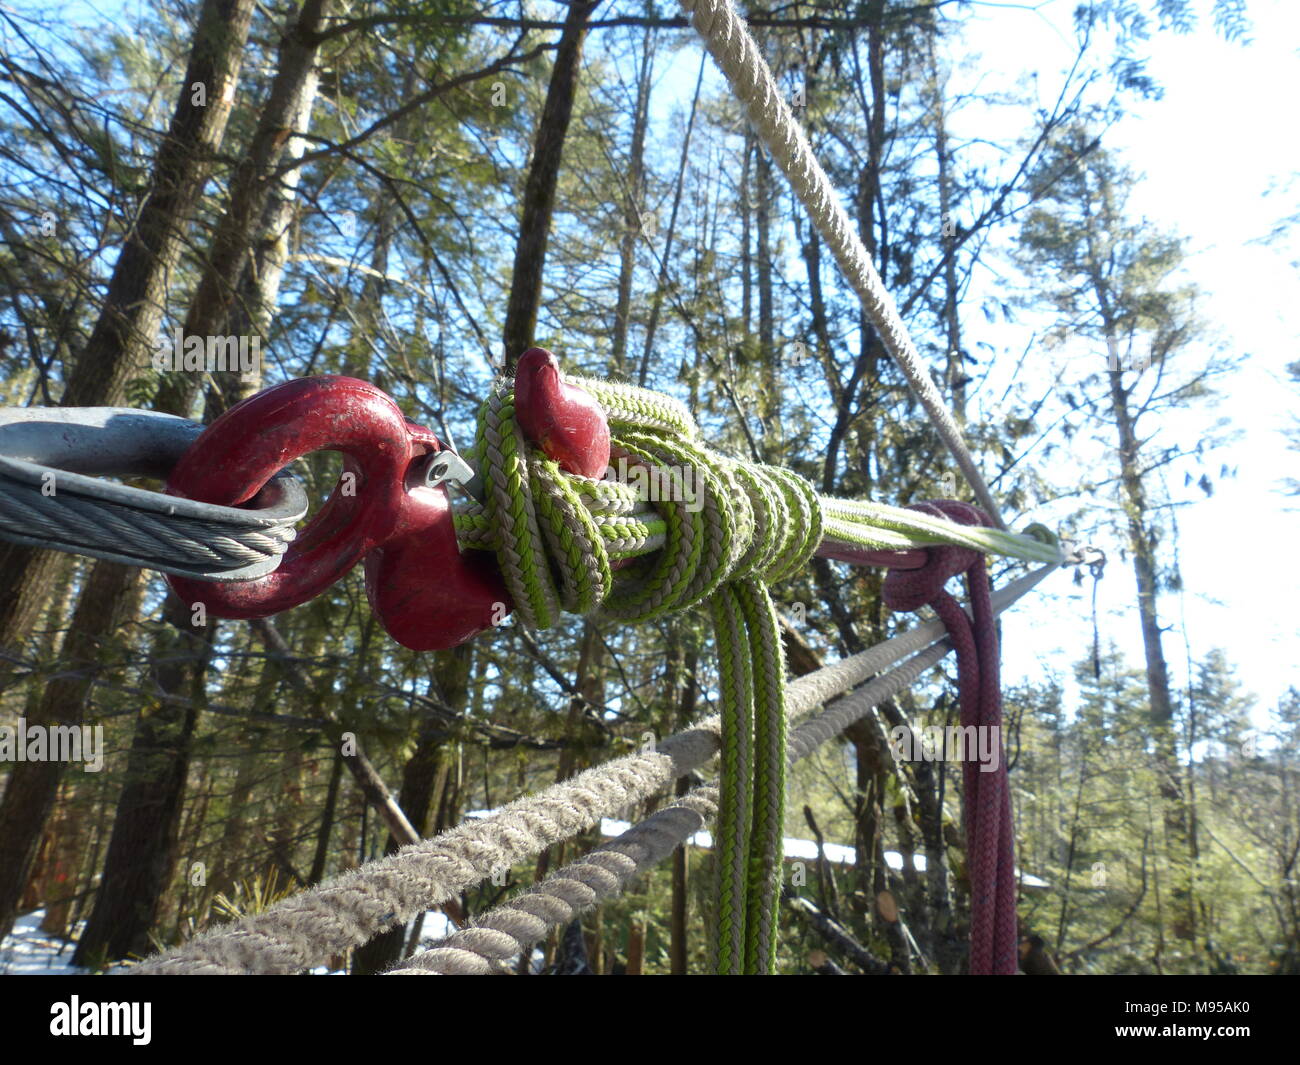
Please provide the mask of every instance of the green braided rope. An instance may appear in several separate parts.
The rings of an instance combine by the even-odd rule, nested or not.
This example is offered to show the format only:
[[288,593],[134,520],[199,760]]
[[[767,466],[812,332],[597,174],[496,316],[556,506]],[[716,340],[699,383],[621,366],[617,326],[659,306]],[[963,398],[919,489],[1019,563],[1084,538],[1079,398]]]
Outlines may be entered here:
[[[644,570],[641,581],[615,601],[606,604],[606,612],[622,620],[632,622],[647,620],[688,604],[687,593],[700,569],[705,550],[705,541],[709,531],[704,507],[693,511],[680,502],[662,501],[660,505],[666,524],[666,537],[664,547]],[[640,465],[653,469],[661,464],[654,439],[635,434],[627,438],[615,436],[610,443]]]
[[559,620],[559,597],[548,572],[543,537],[540,529],[526,460],[528,445],[514,416],[513,393],[498,387],[485,405],[480,423],[479,443],[489,518],[500,529],[495,546],[503,577],[523,622],[533,628],[549,628]]
[[721,975],[738,975],[746,972],[748,945],[747,935],[750,838],[750,791],[748,784],[753,774],[753,663],[745,630],[745,620],[735,585],[727,584],[710,601],[719,665],[719,700],[721,708],[721,738],[718,823],[715,835],[717,920],[713,938],[714,971]]
[[748,579],[731,585],[739,600],[747,625],[753,662],[754,740],[753,813],[747,874],[745,968],[748,974],[769,974],[775,971],[777,908],[784,853],[783,828],[785,806],[786,748],[785,664],[775,609],[765,583]]
[[784,556],[785,564],[767,572],[763,578],[769,585],[779,583],[797,572],[821,544],[824,533],[824,512],[819,495],[807,480],[783,468],[767,467],[785,487],[793,504],[792,509],[797,512],[793,522],[795,530],[802,530],[803,534],[789,553]]
[[772,502],[755,467],[736,462],[733,472],[751,503],[750,544],[736,563],[736,576],[749,576],[762,567],[766,559],[774,555],[779,533],[776,524],[778,517],[773,511]]
[[517,422],[510,382],[499,381],[481,408],[471,456],[483,475],[484,502],[459,509],[453,516],[461,548],[493,550],[521,623],[536,630],[557,625],[562,611],[640,622],[707,602],[713,623],[718,657],[722,730],[719,821],[717,834],[718,916],[713,946],[715,972],[773,973],[783,852],[786,722],[783,649],[769,587],[799,571],[825,539],[871,549],[894,550],[952,544],[1033,561],[1061,562],[1060,542],[1039,525],[1022,535],[964,526],[883,504],[820,497],[806,479],[782,468],[736,461],[706,448],[689,410],[672,398],[613,382],[576,379],[604,408],[611,431],[611,454],[623,479],[592,479],[569,474],[528,444]]
[[545,490],[535,495],[539,508],[539,516],[545,519],[542,529],[550,548],[551,557],[557,559],[563,587],[562,603],[565,611],[584,615],[592,612],[611,593],[612,575],[602,536],[593,518],[583,505],[579,493],[572,488],[556,462],[549,459],[535,459],[529,462],[530,474]]
[[[669,397],[629,386],[586,379],[579,382],[603,404],[612,429],[636,432],[673,435],[681,445],[688,445],[703,466],[746,478],[746,496],[775,491],[794,516],[790,526],[806,534],[797,549],[785,556],[785,564],[764,576],[770,584],[786,578],[803,564],[805,552],[813,552],[825,537],[871,550],[907,550],[942,544],[969,547],[988,554],[1039,563],[1062,562],[1063,556],[1057,538],[1040,526],[1031,526],[1021,535],[983,527],[964,526],[887,504],[818,496],[805,479],[784,469],[737,462],[699,446],[699,432],[685,407]],[[607,545],[618,542],[611,559],[637,557],[661,550],[666,526],[660,513],[646,510],[630,530],[598,517],[613,504],[622,489],[628,506],[636,505],[630,488],[615,481],[596,481],[565,474],[594,516]],[[478,506],[457,511],[454,522],[463,547],[498,549],[495,522]],[[469,455],[480,468],[485,465],[483,425],[493,403],[501,400],[495,395],[480,408],[480,432]],[[763,553],[780,560],[783,553],[774,549]],[[750,556],[760,551],[760,544],[749,545]]]
[[611,429],[642,429],[691,440],[698,439],[700,434],[694,419],[685,405],[671,397],[635,387],[597,379],[569,378],[570,383],[579,385],[595,397],[606,412]]
[[[615,437],[612,443],[653,469],[679,472],[688,468],[694,470],[697,509],[692,513],[688,504],[680,500],[663,500],[659,505],[668,523],[670,541],[675,522],[680,522],[684,540],[689,543],[689,554],[683,558],[665,560],[662,577],[669,583],[662,591],[652,582],[647,583],[648,602],[652,608],[644,615],[631,610],[637,620],[688,607],[705,599],[725,580],[730,577],[752,533],[752,509],[747,495],[735,482],[725,464],[711,462],[707,451],[688,442],[669,438],[657,438],[643,432],[630,432]],[[616,604],[615,609],[622,617],[628,614]]]
[[820,497],[826,525],[826,536],[867,547],[888,550],[929,547],[938,544],[969,547],[984,553],[1043,563],[1060,563],[1065,559],[1054,536],[1044,537],[1034,530],[1043,530],[1043,526],[1032,526],[1020,535],[987,527],[958,525],[944,519],[880,503]]

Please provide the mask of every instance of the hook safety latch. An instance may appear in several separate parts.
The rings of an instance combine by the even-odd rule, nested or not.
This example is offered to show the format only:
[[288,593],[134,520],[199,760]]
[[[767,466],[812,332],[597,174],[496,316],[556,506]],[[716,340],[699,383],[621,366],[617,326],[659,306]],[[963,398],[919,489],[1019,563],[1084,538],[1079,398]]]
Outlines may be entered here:
[[467,461],[454,451],[449,449],[432,454],[425,468],[425,483],[429,488],[445,484],[455,484],[478,502],[482,504],[484,491],[482,478],[474,470]]

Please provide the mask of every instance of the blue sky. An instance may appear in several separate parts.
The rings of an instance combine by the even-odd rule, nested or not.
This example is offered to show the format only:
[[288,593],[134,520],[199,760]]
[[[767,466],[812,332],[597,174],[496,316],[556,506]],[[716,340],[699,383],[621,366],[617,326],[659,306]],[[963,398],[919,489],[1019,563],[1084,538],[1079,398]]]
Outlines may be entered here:
[[[1300,500],[1279,495],[1277,481],[1300,465],[1300,455],[1285,450],[1281,432],[1297,411],[1300,390],[1287,382],[1283,367],[1300,357],[1300,232],[1274,247],[1259,244],[1281,218],[1296,212],[1300,193],[1300,145],[1290,111],[1300,86],[1300,5],[1272,0],[1252,0],[1253,42],[1243,47],[1217,39],[1207,22],[1189,36],[1160,35],[1149,43],[1149,71],[1166,90],[1160,101],[1134,102],[1106,140],[1143,178],[1129,203],[1133,211],[1188,238],[1187,276],[1205,292],[1202,311],[1229,350],[1246,356],[1240,370],[1218,383],[1223,398],[1216,409],[1198,407],[1168,419],[1160,439],[1195,440],[1215,419],[1224,418],[1241,435],[1215,458],[1239,470],[1236,479],[1218,482],[1212,499],[1182,488],[1182,466],[1171,469],[1170,486],[1174,498],[1202,500],[1180,512],[1178,545],[1187,594],[1162,598],[1166,653],[1176,677],[1184,676],[1183,613],[1193,656],[1219,645],[1238,668],[1240,682],[1268,705],[1289,685],[1300,685],[1293,606],[1300,601],[1300,571],[1289,561],[1290,547],[1300,539]],[[986,89],[1008,86],[1028,70],[1037,70],[1044,97],[1074,59],[1069,0],[1033,5],[977,5],[966,30],[967,62],[954,70],[954,83]],[[1046,610],[1028,604],[1005,622],[1007,675],[1034,679],[1076,657],[1091,639],[1087,603],[1063,575],[1043,585]],[[1103,628],[1136,664],[1141,661],[1131,568],[1114,558],[1099,592],[1099,608],[1113,614]],[[963,115],[977,127],[990,116]]]

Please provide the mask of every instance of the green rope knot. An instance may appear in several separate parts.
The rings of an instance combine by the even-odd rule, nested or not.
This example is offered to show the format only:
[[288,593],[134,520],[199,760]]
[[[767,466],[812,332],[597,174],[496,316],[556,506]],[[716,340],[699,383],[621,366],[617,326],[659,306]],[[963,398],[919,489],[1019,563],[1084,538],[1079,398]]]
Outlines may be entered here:
[[701,604],[726,583],[751,578],[771,585],[803,567],[821,541],[823,524],[820,500],[808,481],[782,468],[736,461],[705,447],[690,412],[671,398],[646,390],[600,381],[579,381],[604,407],[611,430],[611,467],[602,481],[567,473],[526,440],[515,416],[511,382],[500,379],[480,411],[474,453],[484,478],[485,503],[457,512],[456,523],[462,546],[493,549],[522,624],[536,630],[558,625],[561,613],[596,613],[627,622],[643,621]]
[[767,973],[775,970],[777,909],[782,854],[786,755],[785,665],[777,617],[767,586],[800,570],[821,543],[824,526],[822,502],[808,481],[782,468],[733,460],[704,446],[698,427],[684,406],[658,393],[602,381],[577,381],[602,404],[611,430],[611,468],[601,481],[567,473],[527,441],[516,419],[512,383],[499,379],[480,411],[473,456],[484,478],[484,504],[457,512],[456,525],[461,546],[494,550],[520,622],[536,630],[556,625],[562,612],[602,615],[633,623],[709,602],[719,660],[719,701],[722,708],[717,911],[714,940],[715,968],[722,973]]
[[494,551],[521,624],[536,630],[558,625],[562,612],[605,616],[633,623],[708,602],[719,661],[721,771],[716,858],[719,878],[714,939],[716,969],[724,974],[774,971],[785,780],[785,667],[777,617],[767,588],[801,569],[823,541],[882,552],[949,544],[1032,561],[1063,562],[1060,540],[1042,525],[1019,534],[957,524],[946,519],[876,502],[820,497],[806,480],[782,468],[733,460],[707,448],[688,409],[667,395],[590,378],[574,381],[593,395],[606,414],[611,434],[611,470],[600,480],[569,474],[527,441],[515,416],[513,383],[502,378],[480,409],[473,458],[484,478],[484,503],[455,513],[460,546]]

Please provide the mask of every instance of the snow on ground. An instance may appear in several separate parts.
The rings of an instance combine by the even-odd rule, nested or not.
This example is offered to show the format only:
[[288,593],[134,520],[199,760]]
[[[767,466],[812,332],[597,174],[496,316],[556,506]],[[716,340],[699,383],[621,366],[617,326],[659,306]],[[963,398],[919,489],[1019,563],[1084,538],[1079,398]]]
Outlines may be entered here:
[[[0,975],[68,975],[83,974],[87,971],[71,965],[76,941],[62,939],[41,931],[39,926],[44,917],[44,910],[37,910],[17,918],[12,932],[0,945]],[[122,966],[109,971],[118,974],[123,971]]]
[[[85,974],[86,970],[74,967],[71,962],[75,947],[75,940],[65,940],[41,931],[39,926],[44,917],[44,910],[37,910],[21,916],[16,920],[11,934],[0,943],[0,975],[72,975]],[[422,927],[420,945],[423,950],[453,930],[445,914],[432,910],[426,913]],[[331,971],[322,966],[311,971],[316,975],[329,975]],[[125,966],[118,966],[108,971],[111,976],[125,972]]]

